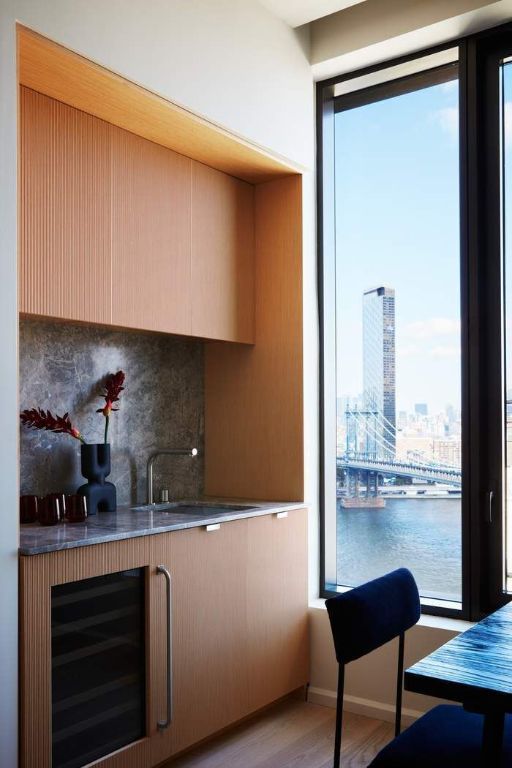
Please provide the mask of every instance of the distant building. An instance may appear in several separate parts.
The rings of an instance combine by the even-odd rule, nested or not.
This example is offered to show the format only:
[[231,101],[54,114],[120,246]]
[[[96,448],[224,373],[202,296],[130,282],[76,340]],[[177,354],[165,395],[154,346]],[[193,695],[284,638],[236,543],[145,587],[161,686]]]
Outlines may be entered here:
[[379,287],[363,293],[363,371],[364,405],[366,412],[374,414],[372,420],[376,452],[383,457],[394,458],[396,451],[396,389],[395,366],[395,293],[393,288]]
[[461,441],[456,439],[448,439],[444,440],[438,439],[433,440],[433,457],[434,461],[440,464],[445,464],[458,467],[461,467],[461,462],[462,458],[461,451]]
[[414,407],[415,413],[416,415],[423,416],[428,416],[428,405],[425,403],[416,403]]
[[408,416],[407,411],[401,410],[403,411],[399,411],[397,425],[398,429],[403,431],[403,430],[407,429],[408,423]]

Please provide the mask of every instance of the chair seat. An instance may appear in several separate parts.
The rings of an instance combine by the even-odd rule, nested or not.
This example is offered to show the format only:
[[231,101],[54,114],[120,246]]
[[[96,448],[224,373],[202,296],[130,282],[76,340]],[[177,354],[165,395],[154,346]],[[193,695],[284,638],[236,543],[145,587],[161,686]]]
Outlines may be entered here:
[[[462,707],[454,705],[438,705],[420,718],[385,747],[370,764],[369,768],[463,768],[483,768],[484,764],[481,757],[483,726],[483,716],[465,711]],[[512,766],[512,715],[505,718],[505,728],[503,746],[503,766]]]

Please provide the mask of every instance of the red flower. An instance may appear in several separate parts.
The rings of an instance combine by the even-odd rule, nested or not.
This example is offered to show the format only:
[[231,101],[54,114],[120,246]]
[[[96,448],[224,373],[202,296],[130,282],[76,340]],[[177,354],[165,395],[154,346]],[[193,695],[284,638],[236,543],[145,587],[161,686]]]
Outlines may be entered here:
[[84,443],[85,441],[79,430],[73,427],[68,412],[62,416],[54,415],[48,410],[37,408],[32,409],[26,409],[20,413],[20,420],[26,427],[51,431],[55,433],[68,434]]
[[119,371],[114,374],[109,374],[105,381],[104,388],[104,396],[106,404],[103,408],[97,409],[96,413],[102,413],[105,417],[109,416],[111,412],[119,410],[118,408],[114,408],[113,404],[119,401],[119,397],[124,388],[125,375],[123,371]]
[[105,406],[96,410],[97,413],[102,413],[106,419],[105,426],[104,441],[107,442],[109,419],[111,413],[120,410],[114,407],[114,403],[119,401],[120,395],[124,388],[125,374],[121,370],[114,374],[109,374],[106,379],[104,385],[104,392]]

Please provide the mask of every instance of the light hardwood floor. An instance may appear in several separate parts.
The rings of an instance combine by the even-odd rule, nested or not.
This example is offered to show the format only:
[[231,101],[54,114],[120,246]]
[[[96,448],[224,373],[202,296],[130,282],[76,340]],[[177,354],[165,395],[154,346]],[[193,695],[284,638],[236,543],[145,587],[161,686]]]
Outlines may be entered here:
[[[165,764],[166,768],[331,768],[333,751],[335,710],[295,700],[286,700],[232,730],[172,761]],[[349,713],[344,713],[342,768],[365,768],[377,752],[392,738],[394,728],[391,724]]]

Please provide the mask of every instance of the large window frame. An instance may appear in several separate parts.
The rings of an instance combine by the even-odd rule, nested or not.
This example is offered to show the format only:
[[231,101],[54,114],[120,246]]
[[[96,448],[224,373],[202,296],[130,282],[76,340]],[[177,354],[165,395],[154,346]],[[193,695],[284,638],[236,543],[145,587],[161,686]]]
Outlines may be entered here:
[[475,621],[509,601],[512,596],[503,592],[503,561],[504,449],[503,335],[502,216],[501,185],[502,164],[500,140],[501,120],[499,63],[512,53],[512,24],[507,24],[484,32],[317,83],[317,227],[320,340],[320,593],[324,598],[336,593],[326,579],[326,570],[334,567],[325,543],[332,540],[334,515],[325,515],[335,493],[335,445],[336,403],[335,316],[334,127],[337,99],[348,98],[356,105],[414,89],[421,78],[443,78],[447,64],[428,72],[418,72],[354,92],[347,98],[334,95],[338,84],[458,48],[460,190],[461,386],[463,468],[462,473],[462,600],[460,609],[437,601],[423,601],[422,611]]

